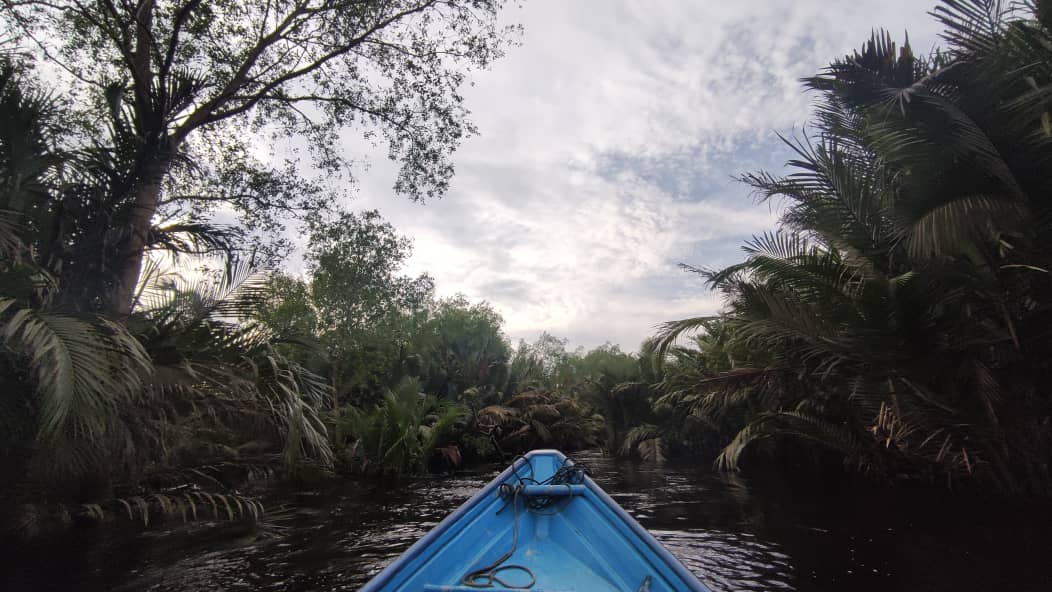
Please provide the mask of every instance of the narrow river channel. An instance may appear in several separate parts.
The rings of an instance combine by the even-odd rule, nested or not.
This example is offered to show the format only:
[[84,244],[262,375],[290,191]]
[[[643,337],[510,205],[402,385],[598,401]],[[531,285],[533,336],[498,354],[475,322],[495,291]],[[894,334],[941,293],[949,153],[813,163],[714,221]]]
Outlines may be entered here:
[[[851,591],[1052,591],[1052,506],[1045,504],[1011,504],[964,500],[947,492],[909,493],[902,490],[829,489],[812,486],[778,487],[722,478],[706,470],[689,466],[639,464],[582,452],[575,457],[589,467],[595,480],[716,592],[746,590]],[[209,541],[206,528],[192,533],[151,531],[133,538],[111,536],[108,541],[72,541],[61,557],[41,557],[12,566],[0,578],[0,589],[16,592],[38,590],[197,592],[220,590],[319,592],[356,589],[486,483],[498,470],[494,467],[462,472],[453,477],[406,480],[394,486],[347,483],[320,493],[274,496],[269,505],[279,509],[260,534]]]

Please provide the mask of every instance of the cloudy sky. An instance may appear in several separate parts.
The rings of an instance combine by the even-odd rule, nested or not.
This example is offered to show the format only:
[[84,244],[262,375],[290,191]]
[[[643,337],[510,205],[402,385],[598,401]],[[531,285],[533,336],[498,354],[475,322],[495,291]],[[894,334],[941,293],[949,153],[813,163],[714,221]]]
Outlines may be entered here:
[[362,181],[353,208],[376,208],[404,234],[415,239],[415,252],[407,272],[431,272],[442,296],[461,292],[473,299],[487,299],[503,314],[509,336],[532,341],[544,330],[588,348],[609,341],[633,351],[659,322],[718,311],[720,304],[699,279],[676,268],[679,262],[714,268],[739,260],[742,240],[773,227],[777,213],[753,201],[747,188],[732,180],[732,175],[760,168],[779,169],[789,155],[774,133],[791,133],[807,121],[810,101],[797,82],[860,44],[875,26],[887,28],[899,39],[907,28],[916,50],[929,50],[936,41],[937,28],[928,15],[930,0],[529,0],[506,11],[505,19],[525,25],[523,43],[489,71],[476,76],[466,97],[481,135],[466,142],[456,156],[457,175],[446,198],[422,206],[395,196],[390,189],[395,169],[379,155]]

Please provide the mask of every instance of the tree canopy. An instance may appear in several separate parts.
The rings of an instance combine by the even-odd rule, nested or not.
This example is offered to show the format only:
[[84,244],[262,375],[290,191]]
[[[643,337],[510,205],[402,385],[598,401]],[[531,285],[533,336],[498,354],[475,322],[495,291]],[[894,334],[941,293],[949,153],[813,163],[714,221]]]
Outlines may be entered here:
[[[205,235],[210,214],[219,210],[238,212],[249,228],[280,228],[280,217],[325,209],[333,196],[303,172],[309,164],[329,175],[350,170],[358,155],[346,154],[341,139],[347,131],[387,143],[389,155],[402,165],[393,188],[415,200],[443,195],[453,172],[450,156],[464,136],[473,132],[460,90],[470,69],[486,67],[503,53],[507,33],[495,24],[502,0],[399,0],[379,3],[350,0],[225,0],[219,1],[111,0],[100,2],[10,2],[3,5],[6,39],[19,41],[18,48],[70,86],[82,147],[105,153],[111,180],[99,198],[119,236],[104,298],[107,311],[128,314],[154,224],[162,216],[196,224],[196,235]],[[310,162],[301,162],[300,147],[310,152]]]

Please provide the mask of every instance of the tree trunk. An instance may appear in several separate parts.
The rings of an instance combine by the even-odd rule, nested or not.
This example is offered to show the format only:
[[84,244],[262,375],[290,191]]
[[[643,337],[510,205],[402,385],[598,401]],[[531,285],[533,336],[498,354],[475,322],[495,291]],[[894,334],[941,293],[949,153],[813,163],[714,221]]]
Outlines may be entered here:
[[[156,102],[153,97],[153,56],[150,45],[154,42],[153,23],[155,0],[143,0],[133,12],[124,16],[130,19],[125,25],[134,25],[134,42],[126,41],[130,53],[125,56],[132,74],[134,94],[134,127],[140,139],[144,140],[136,170],[132,171],[134,184],[132,190],[133,205],[127,223],[127,235],[119,252],[117,280],[109,309],[118,318],[127,318],[135,304],[136,289],[140,277],[153,218],[159,206],[162,183],[179,142],[167,137],[163,114],[155,110]],[[120,125],[119,109],[114,115]],[[162,88],[165,81],[157,80]]]
[[145,255],[145,249],[153,217],[159,205],[162,179],[167,169],[166,163],[144,177],[136,186],[134,193],[135,198],[128,224],[128,236],[122,250],[123,256],[117,276],[118,280],[111,303],[111,312],[119,318],[125,318],[130,314],[135,304],[136,288],[138,284]]

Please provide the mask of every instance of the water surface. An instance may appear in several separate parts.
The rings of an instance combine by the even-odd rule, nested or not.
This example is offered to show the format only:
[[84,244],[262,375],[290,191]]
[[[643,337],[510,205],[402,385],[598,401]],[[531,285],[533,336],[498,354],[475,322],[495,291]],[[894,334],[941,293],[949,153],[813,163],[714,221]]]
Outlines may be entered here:
[[[950,591],[975,590],[1052,591],[1052,514],[1047,503],[987,503],[942,492],[923,494],[896,489],[845,489],[802,485],[786,486],[725,479],[691,466],[653,465],[608,459],[591,452],[576,457],[590,468],[594,479],[715,592],[759,590]],[[267,501],[270,508],[287,508],[273,513],[263,535],[248,533],[238,538],[217,538],[205,528],[174,532],[157,529],[129,539],[118,534],[97,534],[69,542],[62,550],[30,551],[0,575],[0,590],[43,590],[191,592],[221,590],[283,591],[288,592],[355,590],[493,477],[500,467],[486,467],[443,478],[424,478],[384,484],[341,483],[321,493],[276,495]]]

